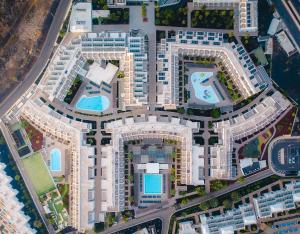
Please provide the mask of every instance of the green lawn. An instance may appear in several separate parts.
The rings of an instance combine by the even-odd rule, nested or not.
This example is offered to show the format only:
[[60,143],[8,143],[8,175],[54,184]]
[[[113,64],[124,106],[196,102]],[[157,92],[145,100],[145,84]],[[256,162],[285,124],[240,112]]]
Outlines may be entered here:
[[24,164],[24,167],[38,195],[40,196],[54,189],[55,189],[55,184],[54,184],[50,174],[49,173],[48,169],[44,162],[40,153],[36,153],[24,159],[22,159],[22,160]]

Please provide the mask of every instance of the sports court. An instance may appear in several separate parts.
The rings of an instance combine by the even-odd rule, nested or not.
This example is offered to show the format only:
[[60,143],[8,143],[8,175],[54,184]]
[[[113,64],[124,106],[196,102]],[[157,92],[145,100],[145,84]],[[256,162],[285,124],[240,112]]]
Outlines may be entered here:
[[28,174],[29,178],[31,181],[35,190],[39,196],[40,196],[54,189],[55,189],[55,185],[50,175],[47,167],[45,163],[42,158],[41,154],[40,153],[36,153],[28,157],[22,159],[23,164],[27,174]]

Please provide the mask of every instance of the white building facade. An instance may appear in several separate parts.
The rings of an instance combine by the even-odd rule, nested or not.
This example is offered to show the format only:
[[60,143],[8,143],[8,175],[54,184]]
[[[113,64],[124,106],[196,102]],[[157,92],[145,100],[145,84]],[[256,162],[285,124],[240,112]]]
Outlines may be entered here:
[[123,86],[120,92],[120,108],[124,109],[129,106],[140,106],[148,103],[148,59],[145,35],[135,31],[131,31],[130,33],[110,31],[106,31],[101,33],[87,33],[71,40],[68,44],[60,46],[45,73],[41,83],[41,87],[49,96],[50,101],[56,98],[62,101],[70,88],[74,79],[78,76],[85,77],[88,72],[83,68],[88,59],[99,60],[118,60],[120,64],[119,70],[124,71]]
[[162,42],[158,45],[157,60],[157,104],[167,109],[175,109],[179,102],[179,61],[183,56],[202,57],[210,57],[219,59],[223,64],[235,85],[237,86],[243,98],[247,98],[262,90],[267,85],[267,80],[258,73],[254,64],[242,45],[237,45],[234,43],[225,43],[223,40],[223,34],[214,32],[188,31],[179,31],[174,37],[160,40]]

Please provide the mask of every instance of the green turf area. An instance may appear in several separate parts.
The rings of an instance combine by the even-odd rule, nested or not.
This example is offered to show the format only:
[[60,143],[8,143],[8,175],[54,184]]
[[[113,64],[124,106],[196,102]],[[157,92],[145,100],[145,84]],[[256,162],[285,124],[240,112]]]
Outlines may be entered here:
[[54,189],[55,189],[55,184],[54,184],[50,174],[49,173],[48,169],[44,162],[40,153],[36,153],[24,159],[22,159],[22,160],[24,164],[24,167],[32,183],[34,188],[39,196],[40,196]]

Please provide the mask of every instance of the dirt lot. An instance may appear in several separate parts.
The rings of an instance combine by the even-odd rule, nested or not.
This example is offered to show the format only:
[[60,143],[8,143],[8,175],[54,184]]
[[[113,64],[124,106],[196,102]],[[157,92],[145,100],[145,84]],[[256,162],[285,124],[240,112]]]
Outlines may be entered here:
[[16,1],[8,0],[1,0],[0,3],[0,78],[0,102],[24,77],[24,76],[28,71],[39,53],[48,30],[52,19],[51,13],[54,14],[59,0],[14,0]]

